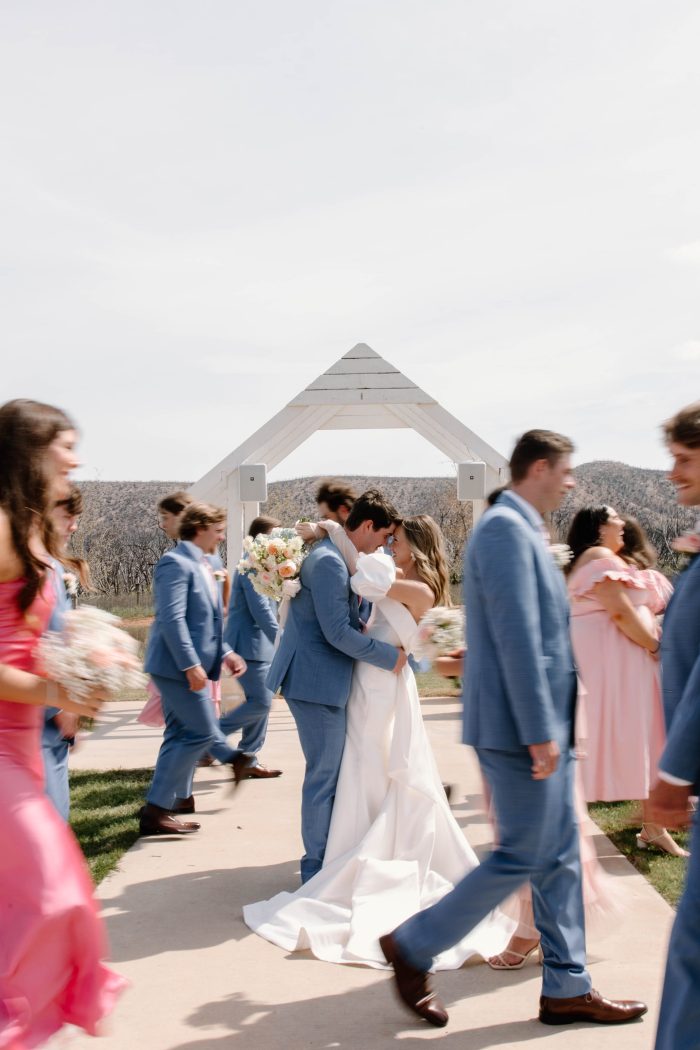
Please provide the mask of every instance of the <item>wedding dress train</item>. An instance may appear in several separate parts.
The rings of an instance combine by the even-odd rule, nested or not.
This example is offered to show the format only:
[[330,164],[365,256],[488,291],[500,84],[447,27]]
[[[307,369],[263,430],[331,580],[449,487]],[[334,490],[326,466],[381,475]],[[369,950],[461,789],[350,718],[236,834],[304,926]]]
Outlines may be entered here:
[[[323,869],[294,893],[282,892],[271,899],[244,906],[244,920],[253,931],[289,951],[310,949],[317,958],[332,962],[384,967],[385,962],[377,939],[416,912],[436,902],[479,863],[450,810],[423,723],[414,675],[408,666],[398,676],[365,663],[356,664],[347,710],[346,739]],[[352,584],[355,591],[376,601],[368,632],[374,637],[410,650],[417,626],[407,609],[392,599],[382,598],[392,581],[385,554],[361,556]],[[494,911],[462,940],[435,960],[435,969],[458,968],[470,955],[491,956],[504,949],[516,924],[499,911]]]

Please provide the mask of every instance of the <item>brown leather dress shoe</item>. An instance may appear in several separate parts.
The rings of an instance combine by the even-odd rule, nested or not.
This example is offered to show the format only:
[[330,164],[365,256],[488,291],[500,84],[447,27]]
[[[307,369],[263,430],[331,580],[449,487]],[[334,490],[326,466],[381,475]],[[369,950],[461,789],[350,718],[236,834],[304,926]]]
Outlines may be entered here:
[[186,798],[176,798],[173,806],[170,812],[173,814],[195,813],[195,802],[194,797],[191,795]]
[[252,778],[254,776],[255,762],[255,758],[246,754],[241,754],[231,761],[234,779],[234,787],[238,787],[243,780]]
[[618,1001],[606,999],[593,989],[588,994],[569,998],[558,998],[542,996],[540,1000],[539,1021],[549,1025],[563,1025],[581,1022],[604,1024],[618,1024],[630,1022],[644,1015],[648,1008],[644,1003],[636,1001]]
[[447,1024],[449,1017],[443,1004],[431,987],[428,973],[415,969],[402,957],[393,935],[389,933],[379,938],[379,943],[386,959],[394,968],[396,986],[400,998],[410,1010],[433,1025],[442,1028]]
[[272,778],[279,777],[283,771],[278,769],[271,769],[259,764],[258,764],[250,769],[249,777],[253,779],[258,778]]
[[184,822],[176,820],[168,810],[150,803],[146,803],[139,812],[140,824],[140,835],[144,836],[157,835],[181,835],[194,833],[200,829],[201,825],[197,822]]

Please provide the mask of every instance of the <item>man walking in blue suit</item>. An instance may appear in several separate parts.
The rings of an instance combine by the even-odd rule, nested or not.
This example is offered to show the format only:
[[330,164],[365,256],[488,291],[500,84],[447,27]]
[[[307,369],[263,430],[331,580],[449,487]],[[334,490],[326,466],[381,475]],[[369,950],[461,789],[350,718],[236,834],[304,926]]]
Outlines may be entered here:
[[647,1012],[643,1003],[609,1001],[593,991],[586,967],[584,924],[578,834],[573,801],[573,733],[577,680],[569,633],[568,600],[563,575],[554,563],[542,515],[556,509],[573,483],[570,461],[573,444],[560,434],[539,430],[528,432],[517,442],[510,461],[511,485],[476,526],[466,552],[464,582],[467,628],[467,654],[464,693],[464,742],[474,746],[494,804],[499,842],[486,859],[435,905],[414,916],[379,940],[386,958],[394,967],[399,996],[411,1010],[438,1027],[447,1024],[448,1013],[429,985],[428,973],[434,957],[460,940],[494,908],[527,880],[531,881],[534,911],[544,956],[540,1020],[551,1025],[577,1022],[618,1023],[631,1020]]
[[[663,697],[668,736],[659,765],[659,781],[651,792],[649,803],[652,820],[662,819],[667,826],[680,827],[691,822],[689,797],[700,793],[700,556],[695,553],[689,566],[681,575],[665,615],[661,648]],[[700,1045],[700,818],[696,812],[693,822],[691,851],[684,892],[678,907],[670,942],[655,1050],[696,1050]],[[670,479],[676,488],[678,503],[688,507],[700,507],[700,401],[681,410],[665,424],[665,434],[673,460]],[[695,542],[700,541],[700,527],[696,524]]]
[[[302,835],[305,853],[301,861],[301,882],[307,882],[322,866],[345,739],[346,710],[355,659],[398,673],[406,662],[406,653],[389,644],[370,638],[360,630],[359,599],[351,590],[347,565],[330,538],[318,542],[303,562],[300,577],[301,589],[290,605],[289,616],[268,676],[268,686],[274,691],[281,687],[296,723],[306,764],[302,798]],[[397,511],[377,490],[369,490],[355,502],[345,525],[347,533],[359,553],[372,553],[385,543],[394,530]]]
[[140,812],[140,829],[142,835],[191,833],[199,829],[199,823],[178,821],[171,814],[177,798],[190,801],[193,776],[197,760],[207,751],[221,762],[231,764],[236,783],[248,777],[251,760],[228,746],[215,717],[208,682],[218,680],[224,662],[236,676],[246,670],[245,661],[223,642],[223,613],[221,597],[207,556],[213,554],[225,535],[226,516],[224,511],[206,504],[191,502],[183,513],[180,526],[180,542],[160,559],[154,572],[155,618],[150,634],[144,666],[160,692],[165,720],[165,731],[145,805]]
[[[247,575],[237,572],[234,577],[228,616],[224,634],[224,641],[246,661],[247,669],[239,680],[245,694],[245,702],[220,718],[220,727],[225,736],[242,729],[239,751],[253,759],[249,772],[252,779],[279,777],[283,771],[263,766],[256,757],[264,745],[273,694],[266,683],[279,630],[276,601],[257,592]],[[281,523],[275,518],[260,516],[252,520],[248,533],[252,537],[262,534],[268,534]]]

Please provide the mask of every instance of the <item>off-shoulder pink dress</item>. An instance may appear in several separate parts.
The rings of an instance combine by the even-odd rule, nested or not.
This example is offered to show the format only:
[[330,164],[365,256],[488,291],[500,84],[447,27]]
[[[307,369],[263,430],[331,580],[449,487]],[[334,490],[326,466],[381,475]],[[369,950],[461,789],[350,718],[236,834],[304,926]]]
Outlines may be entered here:
[[[97,912],[89,871],[74,836],[44,793],[40,737],[44,709],[0,699],[0,826],[2,833],[0,856],[0,1050],[25,1050],[41,1043],[65,1024],[77,1025],[94,1035],[99,1021],[109,1012],[126,981],[103,965],[107,948],[104,928]],[[0,582],[0,663],[33,672],[38,639],[45,629],[55,600],[53,588],[48,583],[26,613],[20,612],[16,599],[24,581]]]
[[618,581],[625,586],[627,595],[652,632],[658,632],[655,615],[659,605],[659,596],[640,571],[612,554],[608,557],[593,560],[571,573],[568,584],[571,601],[571,629],[574,652],[586,694],[576,737],[582,749],[581,770],[586,802],[647,799],[664,743],[665,733],[658,663],[647,650],[626,637],[596,597],[595,586],[606,578]]

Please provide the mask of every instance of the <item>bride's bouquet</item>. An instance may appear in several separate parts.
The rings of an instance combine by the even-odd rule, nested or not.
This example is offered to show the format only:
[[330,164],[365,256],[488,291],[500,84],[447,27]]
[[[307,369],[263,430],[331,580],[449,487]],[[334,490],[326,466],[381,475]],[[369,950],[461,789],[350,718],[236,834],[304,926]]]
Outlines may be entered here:
[[419,622],[416,642],[413,646],[413,655],[419,659],[426,659],[432,662],[438,657],[465,648],[465,620],[463,607],[436,606],[428,611]]
[[299,590],[301,586],[298,578],[306,550],[303,540],[293,528],[274,528],[270,534],[261,534],[255,537],[246,537],[244,541],[244,555],[238,565],[238,571],[248,576],[253,587],[260,594],[278,601],[294,596]]
[[145,688],[146,676],[142,673],[137,641],[119,626],[120,620],[111,614],[89,605],[65,612],[63,626],[60,632],[46,632],[39,641],[39,655],[44,674],[64,687],[71,697],[82,700],[88,699],[95,689],[100,689],[109,698],[116,698],[123,690]]

